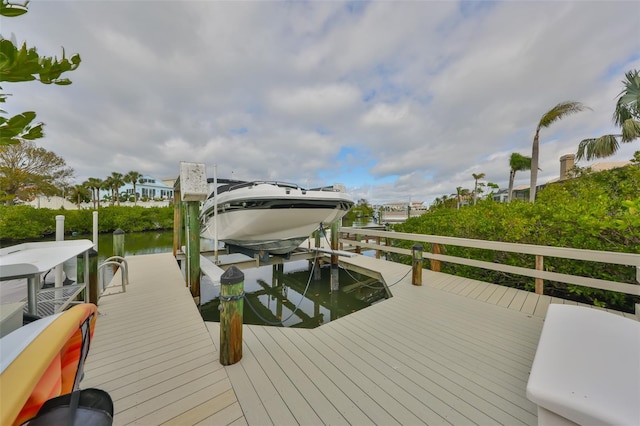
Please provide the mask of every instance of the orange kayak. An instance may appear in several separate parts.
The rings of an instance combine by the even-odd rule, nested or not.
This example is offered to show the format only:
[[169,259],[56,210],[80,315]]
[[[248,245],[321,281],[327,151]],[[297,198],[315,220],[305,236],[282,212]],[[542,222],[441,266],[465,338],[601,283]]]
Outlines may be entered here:
[[94,304],[84,303],[75,306],[61,313],[46,317],[25,325],[0,339],[0,425],[18,425],[34,417],[44,402],[51,398],[69,393],[78,388],[84,362],[93,333],[97,316],[97,308]]

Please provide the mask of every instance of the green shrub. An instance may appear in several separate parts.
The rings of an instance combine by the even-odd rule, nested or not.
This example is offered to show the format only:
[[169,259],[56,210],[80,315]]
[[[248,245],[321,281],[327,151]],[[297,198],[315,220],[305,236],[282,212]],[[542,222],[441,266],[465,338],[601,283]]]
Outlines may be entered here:
[[[37,239],[55,233],[56,222],[55,217],[59,215],[65,215],[65,233],[69,234],[73,232],[84,234],[90,234],[93,229],[93,210],[65,210],[37,209],[30,206],[18,205],[6,206],[0,204],[0,241],[4,242]],[[111,206],[99,209],[98,226],[100,232],[112,232],[118,228],[128,232],[135,232],[153,230],[173,229],[173,206],[146,208],[138,206],[130,207]]]
[[[516,200],[510,203],[498,203],[486,201],[460,209],[442,209],[411,219],[394,227],[396,231],[495,241],[618,252],[640,253],[640,167],[631,166],[587,175],[574,179],[549,185],[539,192],[535,204]],[[545,270],[636,284],[636,270],[632,267],[545,257]],[[545,293],[630,312],[640,298],[614,292],[545,281]],[[458,275],[528,290],[534,287],[534,279],[471,267],[444,263],[441,271]],[[442,248],[448,255],[531,268],[534,264],[534,256],[452,246]],[[414,242],[397,242],[399,246],[410,248]]]

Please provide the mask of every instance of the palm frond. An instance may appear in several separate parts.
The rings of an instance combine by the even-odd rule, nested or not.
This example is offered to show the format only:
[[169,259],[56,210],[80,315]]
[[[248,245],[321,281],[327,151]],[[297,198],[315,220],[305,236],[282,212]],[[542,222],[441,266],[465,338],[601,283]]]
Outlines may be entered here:
[[570,101],[566,101],[558,104],[550,110],[545,113],[541,118],[538,127],[540,128],[544,128],[548,127],[556,121],[562,118],[567,115],[582,111],[590,108],[584,105],[580,102]]
[[523,171],[531,169],[531,163],[532,159],[531,158],[518,153],[512,153],[510,157],[510,162],[509,162],[511,170],[516,171]]
[[635,139],[640,138],[640,121],[634,120],[630,118],[622,123],[622,142],[627,143],[625,142],[630,142]]
[[627,79],[622,81],[624,88],[618,95],[619,97],[613,115],[614,122],[619,126],[622,126],[625,121],[631,118],[638,120],[640,117],[640,71],[636,70],[626,72],[625,77]]
[[617,139],[620,135],[605,135],[598,138],[591,138],[582,140],[579,145],[576,155],[576,159],[579,160],[583,159],[590,160],[597,158],[604,158],[612,155],[619,149],[619,144]]

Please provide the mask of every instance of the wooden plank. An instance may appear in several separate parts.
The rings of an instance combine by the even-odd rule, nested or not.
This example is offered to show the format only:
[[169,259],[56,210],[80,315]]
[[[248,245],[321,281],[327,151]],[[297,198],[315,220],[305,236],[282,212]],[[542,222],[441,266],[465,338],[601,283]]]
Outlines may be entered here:
[[505,286],[499,285],[489,298],[487,298],[486,302],[492,304],[497,305],[501,299],[505,294],[509,288]]
[[[296,422],[295,418],[289,409],[282,397],[258,362],[258,358],[264,354],[264,349],[259,345],[249,345],[245,340],[243,350],[243,358],[241,362],[243,368],[246,374],[260,399],[262,406],[268,415],[268,419],[261,420],[263,422],[277,425],[292,424]],[[245,325],[244,330],[247,331],[250,327]]]
[[521,311],[526,313],[529,314],[533,314],[535,311],[536,307],[539,297],[540,296],[536,294],[531,292],[527,292],[526,298],[521,309]]
[[[311,381],[304,370],[300,368],[272,337],[271,330],[264,327],[252,327],[251,330],[257,339],[263,344],[270,354],[269,358],[263,358],[264,363],[261,363],[274,384],[282,393],[289,391],[294,394],[299,393],[304,401],[297,400],[290,396],[284,399],[292,401],[291,405],[299,405],[304,407],[308,404],[308,409],[313,410],[313,413],[304,413],[296,414],[296,410],[300,411],[300,407],[291,408],[297,418],[310,419],[311,423],[336,424],[349,424],[346,420],[323,393],[319,391],[315,384]],[[280,365],[287,365],[286,369],[281,368]],[[291,384],[296,389],[288,388]]]
[[339,387],[352,403],[365,413],[372,423],[389,425],[398,423],[390,414],[386,409],[376,402],[368,387],[362,385],[359,380],[355,380],[335,364],[334,360],[326,357],[318,349],[317,340],[313,339],[313,333],[301,334],[292,343],[302,352]]
[[520,290],[518,290],[518,291],[507,308],[514,310],[521,311],[522,308],[526,300],[527,296],[527,292]]
[[477,299],[479,296],[489,285],[488,283],[479,281],[472,291],[471,289],[471,291],[465,296],[475,299]]
[[206,376],[209,385],[219,381],[228,379],[226,373],[223,369],[216,370],[209,366],[198,366],[194,365],[188,366],[185,372],[181,373],[181,364],[178,364],[165,375],[156,375],[141,381],[133,383],[126,387],[117,388],[109,391],[119,411],[123,411],[133,407],[142,402],[148,401],[158,397],[165,393],[184,385],[188,385]]
[[511,304],[518,293],[520,291],[516,289],[511,287],[508,287],[504,293],[504,294],[500,299],[497,304],[499,306],[506,307],[508,308]]
[[[111,294],[100,299],[100,312],[85,369],[85,379],[81,385],[103,388],[111,394],[115,405],[114,424],[159,424],[181,416],[200,416],[203,420],[238,402],[225,370],[218,362],[216,349],[171,254],[134,256],[128,259],[131,284],[125,293]],[[234,422],[239,418],[229,418],[228,424]]]
[[[162,394],[157,397],[138,404],[129,409],[117,413],[114,417],[114,425],[127,424],[134,423],[144,425],[161,424],[196,407],[209,399],[213,396],[217,396],[229,391],[231,389],[231,385],[228,379],[223,380],[215,383],[209,383],[208,377],[204,376],[197,380],[171,390]],[[227,406],[227,401],[223,400],[223,405]]]
[[349,398],[337,384],[330,378],[301,351],[295,345],[292,340],[299,339],[298,334],[306,331],[304,330],[286,329],[277,328],[271,335],[275,342],[281,347],[312,382],[317,388],[331,403],[347,422],[351,424],[364,424],[371,421],[362,410],[351,402]]
[[[427,407],[435,409],[435,396],[448,404],[442,412],[451,414],[451,408],[465,416],[458,419],[449,416],[448,420],[456,424],[469,422],[472,417],[475,422],[485,423],[497,421],[506,424],[517,424],[520,416],[535,422],[535,406],[522,398],[522,403],[530,408],[529,412],[518,407],[507,403],[503,396],[494,395],[492,387],[485,380],[469,371],[468,367],[452,368],[449,362],[440,359],[440,365],[431,357],[425,357],[421,351],[412,350],[410,343],[406,345],[392,345],[372,334],[363,334],[361,330],[355,331],[343,323],[341,329],[343,334],[340,338],[332,334],[341,344],[348,345],[352,342],[357,343],[359,356],[370,365],[372,370],[382,372],[387,379],[400,384],[402,389],[407,389],[421,401],[428,401]],[[428,422],[442,423],[442,419],[427,418],[427,413],[420,413],[420,418]],[[430,382],[431,397],[424,393],[425,387]],[[393,360],[393,369],[385,368],[389,362],[381,360]],[[403,397],[403,404],[407,405],[407,400]]]
[[293,382],[286,375],[279,364],[282,360],[275,360],[269,352],[268,344],[266,345],[256,337],[255,333],[262,329],[247,328],[244,339],[245,343],[251,346],[256,357],[256,361],[268,377],[275,390],[281,395],[284,402],[294,417],[308,420],[311,424],[318,424],[322,422],[311,405],[301,396]]
[[[244,409],[246,420],[249,424],[273,424],[251,380],[243,367],[243,362],[224,367],[232,383],[240,404]],[[251,355],[245,351],[242,356],[246,358]]]
[[551,297],[546,295],[540,295],[536,307],[533,314],[538,317],[544,318],[546,315],[547,309],[551,302]]
[[[407,328],[397,328],[382,321],[380,324],[376,324],[375,332],[382,341],[399,348],[407,348],[406,352],[413,355],[417,360],[416,364],[431,366],[438,369],[449,368],[456,370],[471,367],[473,371],[505,388],[516,392],[521,391],[526,384],[528,374],[522,372],[523,365],[507,357],[496,357],[494,347],[489,344],[482,344],[483,336],[478,336],[478,342],[470,344],[469,338],[459,334],[454,334],[449,330],[442,330],[438,327],[430,327],[420,330],[411,330]],[[365,333],[370,329],[369,325],[371,321],[367,318],[359,318],[360,324],[353,323],[352,327],[362,329],[361,333]]]
[[486,302],[491,296],[500,286],[493,284],[488,284],[487,288],[481,293],[478,295],[477,300],[483,301]]
[[[221,412],[225,409],[237,403],[233,390],[230,389],[216,396],[187,411],[182,414],[171,419],[163,424],[169,426],[194,425],[207,419],[216,420],[216,414]],[[223,422],[221,418],[214,424],[222,424],[234,421],[238,418],[237,414]],[[228,415],[228,413],[223,414]]]
[[481,283],[480,281],[473,280],[469,280],[468,283],[467,287],[458,293],[460,295],[469,297],[470,293],[475,291],[478,286],[482,284]]
[[203,426],[208,425],[247,425],[246,421],[239,403],[235,402],[229,406],[204,419],[200,422],[195,424]]

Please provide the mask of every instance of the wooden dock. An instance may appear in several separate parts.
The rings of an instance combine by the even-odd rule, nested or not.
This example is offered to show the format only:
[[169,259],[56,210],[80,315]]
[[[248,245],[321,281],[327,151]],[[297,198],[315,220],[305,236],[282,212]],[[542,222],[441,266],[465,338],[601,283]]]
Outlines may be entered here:
[[525,398],[525,388],[548,304],[563,301],[423,269],[423,286],[412,286],[409,266],[363,256],[340,260],[355,267],[378,271],[390,287],[394,297],[312,330],[244,325],[243,360],[225,368],[218,363],[219,325],[202,321],[171,253],[128,257],[130,284],[124,294],[116,282],[100,300],[100,312],[82,386],[106,389],[115,401],[115,424],[179,424],[315,425],[320,424],[537,424],[536,406]]

